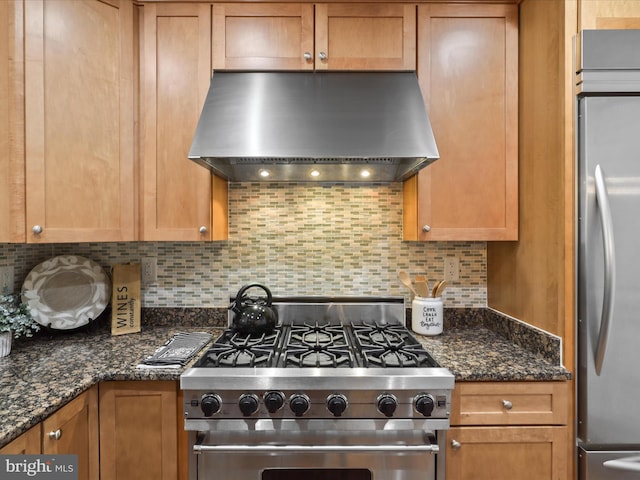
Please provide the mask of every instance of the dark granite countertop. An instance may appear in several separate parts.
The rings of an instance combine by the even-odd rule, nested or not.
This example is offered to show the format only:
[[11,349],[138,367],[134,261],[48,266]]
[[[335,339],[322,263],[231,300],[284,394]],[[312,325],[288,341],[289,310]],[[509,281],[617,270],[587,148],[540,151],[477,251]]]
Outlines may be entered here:
[[[155,320],[152,325],[144,325],[141,333],[112,336],[105,325],[85,331],[42,336],[15,342],[10,355],[0,359],[0,448],[98,382],[117,380],[177,380],[184,369],[137,369],[138,363],[177,332],[204,331],[212,333],[215,339],[222,331],[220,317],[211,325],[204,326],[185,321],[186,316],[179,316],[183,323],[178,325],[172,312],[173,326]],[[434,337],[417,336],[439,363],[453,372],[457,381],[552,381],[569,379],[571,374],[560,365],[560,343],[553,338],[539,337],[539,333],[505,322],[505,318],[485,309],[473,310],[453,310],[446,312],[444,334]],[[159,315],[155,310],[146,313],[147,321]]]

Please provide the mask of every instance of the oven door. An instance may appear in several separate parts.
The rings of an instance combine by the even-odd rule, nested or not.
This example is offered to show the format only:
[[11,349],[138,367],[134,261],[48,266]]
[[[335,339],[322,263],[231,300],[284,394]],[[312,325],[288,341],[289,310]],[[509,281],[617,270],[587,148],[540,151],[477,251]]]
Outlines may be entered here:
[[436,480],[436,460],[439,450],[435,432],[415,426],[417,422],[409,421],[349,420],[298,420],[262,421],[270,424],[270,428],[256,428],[258,421],[222,421],[216,424],[214,429],[189,433],[189,443],[192,450],[190,461],[190,480],[205,480],[219,479],[221,474],[228,480]]

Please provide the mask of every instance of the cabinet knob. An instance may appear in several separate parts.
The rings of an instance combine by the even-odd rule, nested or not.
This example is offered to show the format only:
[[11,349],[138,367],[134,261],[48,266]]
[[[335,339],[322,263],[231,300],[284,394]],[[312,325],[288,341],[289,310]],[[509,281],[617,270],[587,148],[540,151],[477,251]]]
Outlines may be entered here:
[[319,59],[322,61],[326,61],[327,59],[327,55],[326,53],[321,51],[320,53],[319,51]]
[[422,231],[426,233],[430,232],[431,228],[429,225],[425,225],[422,227]]
[[42,233],[43,229],[42,226],[38,225],[34,225],[32,228],[32,232],[37,235],[41,233]]
[[60,439],[62,435],[62,430],[60,429],[55,430],[57,431],[53,431],[49,432],[48,437],[53,440],[58,440]]
[[304,52],[303,56],[306,61],[309,62],[311,61],[313,57],[311,53],[309,52]]
[[203,234],[207,233],[208,230],[206,226],[200,226],[199,231],[199,233]]
[[507,400],[502,400],[502,404],[505,409],[507,410],[511,410],[513,407],[513,403]]
[[462,446],[460,442],[454,439],[452,439],[451,442],[451,446],[452,448],[457,450],[461,448],[461,446]]

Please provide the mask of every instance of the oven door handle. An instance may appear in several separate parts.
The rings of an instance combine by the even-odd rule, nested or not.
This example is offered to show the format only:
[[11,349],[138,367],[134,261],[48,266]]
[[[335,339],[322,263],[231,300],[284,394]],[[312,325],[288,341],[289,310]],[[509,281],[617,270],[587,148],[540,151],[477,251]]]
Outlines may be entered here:
[[407,453],[427,453],[437,454],[439,451],[439,446],[435,444],[431,445],[331,445],[321,445],[317,446],[307,445],[206,445],[196,444],[193,448],[194,454],[199,454],[211,452],[220,453],[331,453],[339,453],[378,452]]

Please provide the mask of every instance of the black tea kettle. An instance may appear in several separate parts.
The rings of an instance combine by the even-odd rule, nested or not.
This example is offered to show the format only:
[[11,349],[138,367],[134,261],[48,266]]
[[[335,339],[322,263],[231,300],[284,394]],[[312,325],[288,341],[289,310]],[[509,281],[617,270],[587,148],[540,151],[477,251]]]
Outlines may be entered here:
[[[232,329],[240,333],[247,334],[259,334],[271,332],[276,326],[278,322],[277,310],[272,307],[272,294],[266,286],[256,283],[243,286],[238,292],[233,302],[228,308],[235,313],[232,324]],[[259,288],[266,292],[266,299],[246,296],[246,292],[253,287]]]

